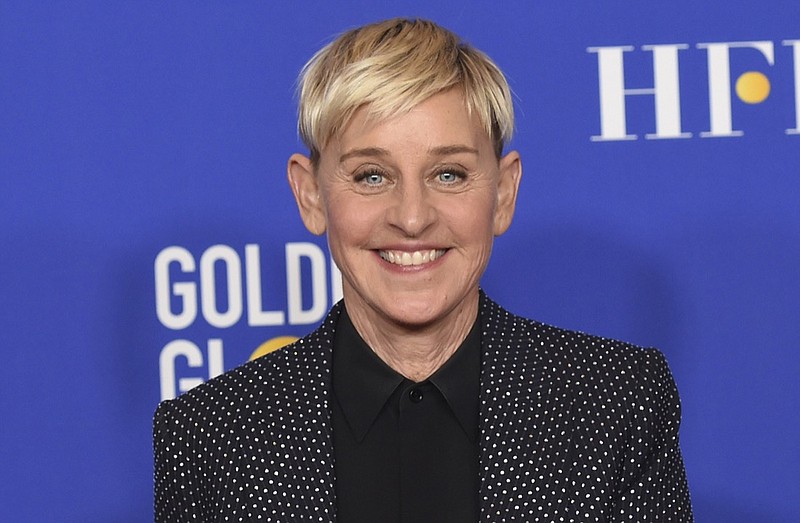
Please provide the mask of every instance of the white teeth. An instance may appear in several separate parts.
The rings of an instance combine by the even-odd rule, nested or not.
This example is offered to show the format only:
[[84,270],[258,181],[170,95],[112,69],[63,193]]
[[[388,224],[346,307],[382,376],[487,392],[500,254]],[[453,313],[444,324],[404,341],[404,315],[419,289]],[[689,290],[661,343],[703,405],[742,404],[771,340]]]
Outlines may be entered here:
[[443,249],[433,249],[429,250],[409,252],[405,251],[379,251],[381,258],[393,264],[404,266],[415,266],[431,262],[442,256],[446,251]]

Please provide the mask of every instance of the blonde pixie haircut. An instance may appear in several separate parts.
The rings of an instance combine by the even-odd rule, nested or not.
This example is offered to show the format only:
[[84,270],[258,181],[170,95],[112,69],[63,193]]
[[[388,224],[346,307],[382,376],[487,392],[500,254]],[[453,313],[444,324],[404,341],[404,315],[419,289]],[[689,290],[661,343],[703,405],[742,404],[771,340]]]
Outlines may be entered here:
[[462,88],[468,114],[476,114],[493,143],[498,159],[502,154],[503,146],[512,136],[514,124],[513,104],[509,86],[503,74],[488,56],[461,40],[456,34],[428,20],[396,18],[360,27],[346,32],[317,52],[301,70],[298,87],[299,97],[298,127],[301,138],[309,149],[312,162],[317,163],[321,150],[335,135],[343,130],[360,107],[369,104],[369,117],[380,120],[405,113],[433,95],[454,87]]

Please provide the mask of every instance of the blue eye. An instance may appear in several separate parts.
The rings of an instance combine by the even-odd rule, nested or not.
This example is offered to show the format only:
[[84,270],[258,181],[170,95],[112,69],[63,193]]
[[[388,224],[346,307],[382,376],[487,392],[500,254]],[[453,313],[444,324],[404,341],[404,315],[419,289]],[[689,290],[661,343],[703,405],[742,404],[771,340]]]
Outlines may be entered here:
[[367,185],[379,185],[384,183],[384,174],[378,171],[368,171],[360,174],[356,177],[356,181],[361,182]]
[[454,183],[458,181],[462,176],[462,175],[453,171],[443,171],[437,174],[438,180],[443,183],[448,184]]

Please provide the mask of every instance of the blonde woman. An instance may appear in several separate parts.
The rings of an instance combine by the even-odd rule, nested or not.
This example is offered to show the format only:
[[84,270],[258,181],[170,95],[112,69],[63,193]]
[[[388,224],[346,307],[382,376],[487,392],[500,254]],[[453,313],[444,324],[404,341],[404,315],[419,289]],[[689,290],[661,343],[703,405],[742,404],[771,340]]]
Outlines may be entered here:
[[488,57],[430,21],[394,19],[350,30],[319,51],[303,69],[300,82],[299,130],[310,154],[290,157],[287,174],[303,221],[312,234],[326,234],[331,252],[342,273],[344,299],[331,310],[321,327],[296,343],[243,366],[160,405],[154,421],[156,521],[161,522],[195,521],[482,522],[515,521],[536,522],[693,521],[679,443],[680,405],[675,385],[661,352],[556,328],[512,315],[482,293],[478,283],[488,263],[494,238],[504,233],[512,222],[522,170],[519,153],[503,150],[514,129],[512,99],[504,76]]

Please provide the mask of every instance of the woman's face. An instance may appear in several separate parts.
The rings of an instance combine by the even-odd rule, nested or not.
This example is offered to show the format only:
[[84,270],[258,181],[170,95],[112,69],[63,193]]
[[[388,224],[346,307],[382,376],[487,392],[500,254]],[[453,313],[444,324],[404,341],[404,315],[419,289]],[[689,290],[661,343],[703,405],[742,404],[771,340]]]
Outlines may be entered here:
[[497,161],[491,141],[477,119],[468,115],[461,91],[456,89],[435,95],[407,113],[382,121],[368,121],[366,109],[361,107],[347,127],[322,150],[315,174],[307,158],[295,154],[289,164],[290,179],[306,226],[317,235],[327,230],[331,253],[343,275],[343,292],[350,314],[380,325],[386,322],[408,328],[443,325],[464,313],[474,314],[477,306],[479,280],[488,263],[494,236],[504,233],[511,221],[521,170],[518,153],[512,152]]

